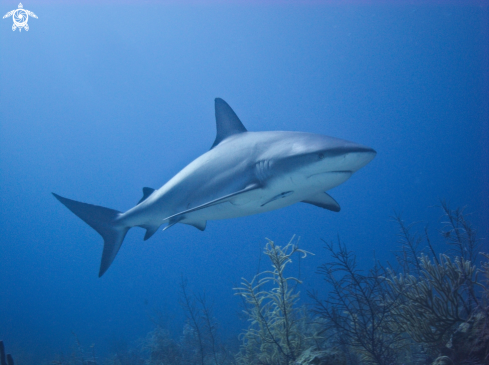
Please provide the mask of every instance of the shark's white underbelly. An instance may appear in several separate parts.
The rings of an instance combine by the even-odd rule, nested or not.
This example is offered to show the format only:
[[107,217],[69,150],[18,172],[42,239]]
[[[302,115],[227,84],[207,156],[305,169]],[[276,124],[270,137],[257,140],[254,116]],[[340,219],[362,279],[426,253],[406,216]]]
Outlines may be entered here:
[[307,177],[298,177],[290,178],[275,182],[264,188],[251,191],[232,198],[227,201],[187,214],[185,220],[192,221],[217,220],[234,218],[266,212],[285,207],[306,200],[310,197],[320,192],[324,192],[344,182],[351,176],[350,172],[330,172]]

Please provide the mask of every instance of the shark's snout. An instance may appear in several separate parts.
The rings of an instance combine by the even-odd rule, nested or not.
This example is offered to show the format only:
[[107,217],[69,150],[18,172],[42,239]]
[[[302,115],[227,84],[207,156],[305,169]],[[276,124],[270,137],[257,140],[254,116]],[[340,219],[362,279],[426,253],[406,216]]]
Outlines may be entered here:
[[345,148],[344,155],[344,164],[347,170],[354,172],[358,171],[360,169],[366,165],[374,159],[376,155],[376,151],[372,148],[360,145],[356,145],[349,147]]

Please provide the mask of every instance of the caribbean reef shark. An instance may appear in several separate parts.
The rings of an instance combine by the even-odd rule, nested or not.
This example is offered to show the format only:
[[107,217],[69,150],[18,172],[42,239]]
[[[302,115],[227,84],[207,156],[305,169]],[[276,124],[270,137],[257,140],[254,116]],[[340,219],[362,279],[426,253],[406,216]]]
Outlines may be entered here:
[[340,210],[338,203],[325,192],[341,184],[350,178],[352,174],[370,162],[377,153],[371,148],[341,139],[311,133],[278,131],[248,132],[231,107],[223,99],[215,98],[215,110],[217,135],[210,150],[194,160],[159,189],[143,188],[143,196],[136,206],[123,213],[112,209],[71,200],[52,193],[58,200],[101,235],[104,241],[99,277],[105,273],[115,258],[129,229],[133,227],[141,227],[147,230],[143,240],[149,239],[165,223],[165,230],[178,223],[191,225],[203,231],[208,220],[226,219],[256,214],[281,208],[300,202],[307,203],[336,212]]

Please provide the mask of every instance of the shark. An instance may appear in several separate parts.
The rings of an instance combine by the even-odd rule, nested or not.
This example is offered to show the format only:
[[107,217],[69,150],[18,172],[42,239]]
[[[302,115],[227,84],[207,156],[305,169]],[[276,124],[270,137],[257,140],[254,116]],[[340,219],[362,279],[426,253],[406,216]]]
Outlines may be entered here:
[[53,193],[54,197],[101,235],[104,243],[99,273],[99,278],[108,270],[115,258],[129,229],[133,227],[140,227],[146,230],[144,240],[148,240],[164,224],[164,231],[177,224],[186,224],[205,231],[207,221],[227,219],[262,213],[286,207],[300,202],[309,204],[334,212],[340,212],[340,205],[326,192],[348,180],[353,174],[374,159],[376,151],[369,147],[341,139],[313,133],[286,131],[272,131],[254,132],[248,131],[230,106],[222,98],[215,98],[216,137],[210,149],[190,163],[158,189],[143,187],[143,196],[135,206],[124,212],[72,200]]

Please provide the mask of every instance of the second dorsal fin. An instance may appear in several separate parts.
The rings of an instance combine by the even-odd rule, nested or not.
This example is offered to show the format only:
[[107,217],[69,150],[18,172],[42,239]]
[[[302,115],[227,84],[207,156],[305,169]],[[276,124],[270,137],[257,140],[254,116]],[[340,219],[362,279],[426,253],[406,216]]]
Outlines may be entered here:
[[235,113],[232,109],[224,100],[220,98],[215,98],[215,105],[216,127],[217,131],[216,138],[211,148],[211,149],[217,145],[222,141],[232,135],[248,131],[246,129]]

